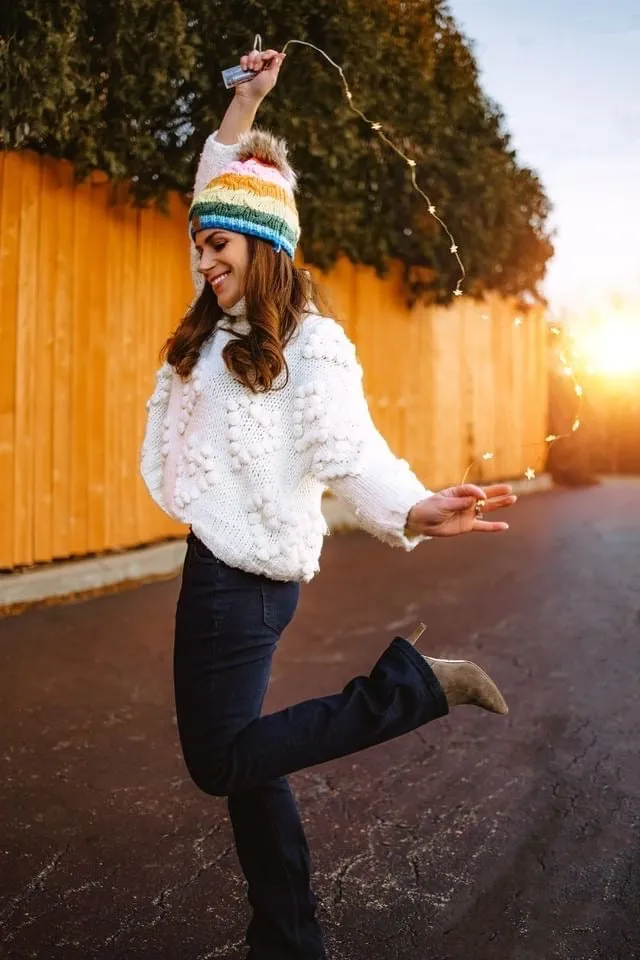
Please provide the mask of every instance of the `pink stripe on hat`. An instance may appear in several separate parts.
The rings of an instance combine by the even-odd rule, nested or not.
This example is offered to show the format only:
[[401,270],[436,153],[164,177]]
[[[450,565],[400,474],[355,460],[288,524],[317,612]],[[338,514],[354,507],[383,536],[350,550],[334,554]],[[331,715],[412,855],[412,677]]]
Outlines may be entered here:
[[225,166],[221,173],[234,173],[246,176],[254,176],[261,180],[266,181],[278,186],[286,191],[291,192],[292,188],[290,183],[276,167],[262,163],[254,158],[242,161],[233,161],[229,164]]

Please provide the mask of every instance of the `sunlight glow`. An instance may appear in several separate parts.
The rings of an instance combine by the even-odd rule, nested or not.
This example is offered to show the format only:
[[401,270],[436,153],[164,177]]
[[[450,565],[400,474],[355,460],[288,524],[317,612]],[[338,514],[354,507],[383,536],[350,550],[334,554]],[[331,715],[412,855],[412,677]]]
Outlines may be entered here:
[[612,376],[624,376],[636,373],[640,376],[640,310],[636,311],[627,310],[610,313],[579,334],[577,345],[582,358],[594,373]]

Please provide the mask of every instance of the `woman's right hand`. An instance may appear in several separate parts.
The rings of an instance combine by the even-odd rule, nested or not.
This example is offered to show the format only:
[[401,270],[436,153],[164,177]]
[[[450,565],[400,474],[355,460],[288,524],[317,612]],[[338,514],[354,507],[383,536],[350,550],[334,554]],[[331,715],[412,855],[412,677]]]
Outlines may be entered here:
[[275,50],[271,49],[263,52],[254,50],[241,58],[240,63],[243,69],[256,71],[256,76],[249,80],[237,85],[235,89],[235,96],[241,99],[246,99],[258,104],[272,90],[276,83],[280,69],[286,55]]

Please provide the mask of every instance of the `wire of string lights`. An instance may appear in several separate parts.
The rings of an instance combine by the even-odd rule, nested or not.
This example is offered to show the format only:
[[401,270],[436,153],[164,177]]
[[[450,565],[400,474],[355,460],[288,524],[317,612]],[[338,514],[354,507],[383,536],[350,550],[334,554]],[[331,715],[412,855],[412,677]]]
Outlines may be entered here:
[[[283,46],[282,53],[286,53],[288,47],[295,45],[307,47],[319,53],[339,74],[349,108],[388,146],[404,161],[409,169],[412,186],[426,203],[428,213],[440,226],[448,238],[450,245],[449,250],[458,263],[460,276],[452,293],[457,297],[463,296],[462,285],[466,275],[464,264],[459,252],[459,247],[447,224],[438,214],[435,206],[430,197],[417,182],[416,173],[417,163],[394,143],[385,131],[381,122],[372,120],[354,103],[354,98],[342,67],[321,48],[307,41],[290,38]],[[576,378],[575,370],[567,358],[564,348],[559,347],[557,351],[565,374],[571,378],[578,401],[578,406],[570,430],[561,434],[549,434],[541,441],[535,441],[523,446],[540,446],[543,442],[550,447],[554,443],[575,433],[581,426],[581,418],[583,388]],[[254,74],[236,67],[222,73],[226,84],[230,85],[249,78]],[[496,451],[486,450],[468,465],[462,482],[464,482],[473,468],[496,457]],[[262,53],[262,38],[260,34],[255,34],[253,49]],[[533,480],[536,475],[535,469],[527,465],[523,476],[528,480]],[[552,335],[559,337],[561,332],[557,326],[553,325],[549,328]],[[522,317],[515,317],[512,324],[517,328],[524,324]],[[229,81],[225,74],[231,75]]]

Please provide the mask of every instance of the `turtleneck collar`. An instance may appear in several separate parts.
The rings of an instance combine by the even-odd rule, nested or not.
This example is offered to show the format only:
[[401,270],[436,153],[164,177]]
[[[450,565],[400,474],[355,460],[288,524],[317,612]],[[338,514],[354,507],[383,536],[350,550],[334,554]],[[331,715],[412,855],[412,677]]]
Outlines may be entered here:
[[244,297],[225,311],[225,317],[233,332],[238,333],[248,333],[250,329],[250,325],[246,317],[246,302]]
[[227,310],[225,311],[226,315],[232,318],[246,318],[246,302],[244,297],[243,297]]

